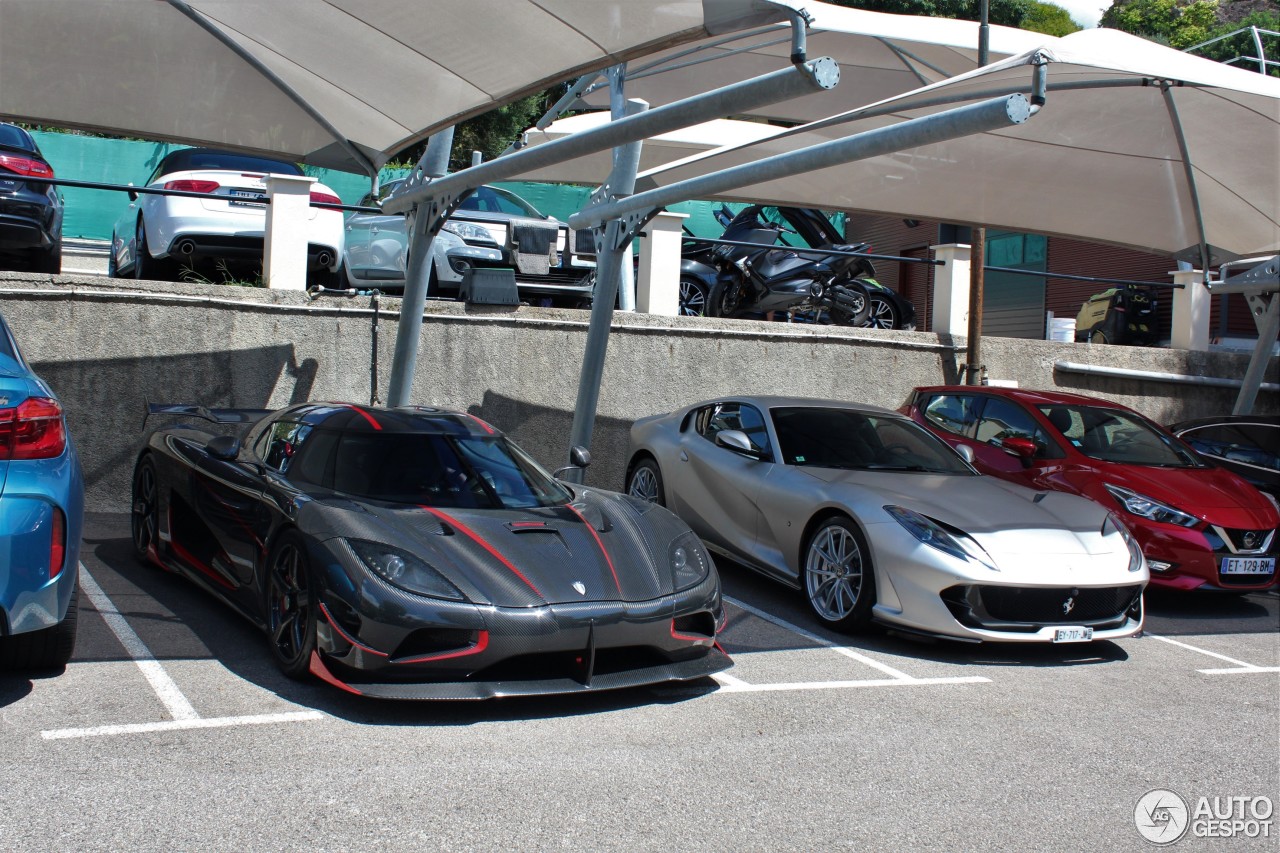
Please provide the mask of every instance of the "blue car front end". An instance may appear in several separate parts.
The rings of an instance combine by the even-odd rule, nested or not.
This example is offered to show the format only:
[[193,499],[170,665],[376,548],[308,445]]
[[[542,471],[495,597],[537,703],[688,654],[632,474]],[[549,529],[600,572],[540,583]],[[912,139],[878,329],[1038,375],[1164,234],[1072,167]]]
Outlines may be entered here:
[[67,431],[61,406],[48,387],[25,364],[6,328],[0,323],[0,380],[0,665],[40,667],[64,664],[74,640],[75,603],[83,511],[83,481],[79,461]]

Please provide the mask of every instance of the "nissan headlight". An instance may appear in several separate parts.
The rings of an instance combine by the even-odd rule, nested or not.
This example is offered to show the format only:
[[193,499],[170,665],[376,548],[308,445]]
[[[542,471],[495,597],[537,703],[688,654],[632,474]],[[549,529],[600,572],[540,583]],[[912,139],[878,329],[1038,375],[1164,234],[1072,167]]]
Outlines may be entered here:
[[1128,570],[1134,572],[1139,571],[1143,565],[1144,556],[1135,538],[1115,512],[1109,512],[1104,520],[1101,530],[1101,534],[1104,538],[1113,533],[1119,533],[1128,548],[1130,559]]
[[1199,524],[1199,519],[1187,513],[1121,486],[1110,484],[1104,484],[1108,492],[1130,513],[1149,520],[1191,528]]
[[442,575],[423,560],[403,550],[384,544],[361,540],[347,539],[346,543],[365,566],[381,578],[397,587],[413,593],[434,598],[458,601],[466,600],[464,594]]
[[883,508],[896,521],[921,542],[960,559],[976,563],[994,571],[999,571],[992,559],[976,541],[960,531],[945,527],[938,522],[912,510],[898,506],[888,505]]
[[679,591],[696,586],[706,579],[710,570],[710,559],[704,547],[696,534],[690,532],[680,536],[672,542],[669,551],[669,562],[675,591]]
[[485,228],[474,223],[447,221],[442,225],[442,230],[451,232],[465,241],[474,241],[488,243],[495,242],[490,232]]

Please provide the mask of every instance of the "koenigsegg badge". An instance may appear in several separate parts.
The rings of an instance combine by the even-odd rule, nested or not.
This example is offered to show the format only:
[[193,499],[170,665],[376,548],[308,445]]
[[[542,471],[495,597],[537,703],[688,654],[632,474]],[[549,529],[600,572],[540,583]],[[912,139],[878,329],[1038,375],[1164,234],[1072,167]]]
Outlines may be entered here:
[[576,581],[572,583],[572,588],[581,595],[585,596],[587,591],[585,584],[580,581]]

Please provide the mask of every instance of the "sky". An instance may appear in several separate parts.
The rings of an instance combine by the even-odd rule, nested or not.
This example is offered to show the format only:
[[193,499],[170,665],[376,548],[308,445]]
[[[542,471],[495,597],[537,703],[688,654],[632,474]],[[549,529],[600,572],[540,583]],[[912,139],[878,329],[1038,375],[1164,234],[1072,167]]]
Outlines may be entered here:
[[1050,2],[1067,10],[1076,23],[1086,28],[1096,27],[1102,12],[1111,5],[1110,0],[1047,0]]

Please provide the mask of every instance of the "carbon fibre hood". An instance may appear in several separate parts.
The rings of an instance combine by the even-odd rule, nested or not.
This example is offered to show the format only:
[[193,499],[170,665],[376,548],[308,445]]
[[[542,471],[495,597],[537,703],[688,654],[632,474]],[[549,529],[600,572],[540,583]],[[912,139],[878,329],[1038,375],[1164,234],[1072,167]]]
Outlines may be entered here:
[[327,535],[390,544],[421,558],[457,586],[472,602],[507,607],[599,601],[646,601],[674,592],[668,553],[672,542],[688,529],[666,511],[648,511],[644,504],[614,493],[579,488],[573,503],[545,508],[517,509],[476,509],[423,507],[340,500],[311,502],[308,507],[312,530],[326,529]]

